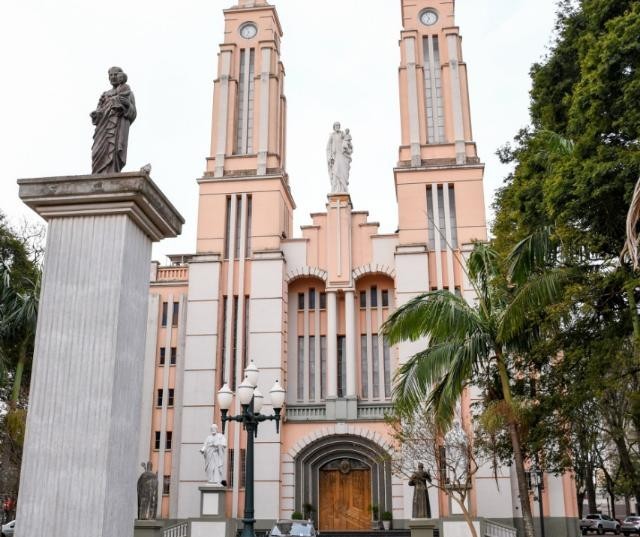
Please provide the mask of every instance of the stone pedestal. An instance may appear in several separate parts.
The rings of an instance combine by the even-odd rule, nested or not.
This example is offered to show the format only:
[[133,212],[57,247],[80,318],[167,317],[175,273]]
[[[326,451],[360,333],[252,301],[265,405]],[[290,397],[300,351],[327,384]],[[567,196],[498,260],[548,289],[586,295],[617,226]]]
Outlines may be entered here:
[[30,402],[24,448],[17,518],[17,537],[37,537],[59,533],[60,528],[71,528],[74,535],[97,537],[124,537],[133,535],[136,506],[136,481],[138,474],[138,448],[151,246],[152,242],[179,234],[183,219],[145,173],[126,173],[20,180],[20,198],[49,222],[43,280],[32,372]]
[[225,512],[225,502],[226,494],[228,489],[224,487],[211,485],[199,486],[199,489],[201,494],[200,511],[201,518],[222,520],[226,519]]
[[408,525],[411,532],[411,537],[434,537],[434,531],[436,528],[436,521],[433,519],[410,519]]
[[164,524],[162,521],[152,520],[136,520],[135,523],[134,533],[134,537],[161,537]]

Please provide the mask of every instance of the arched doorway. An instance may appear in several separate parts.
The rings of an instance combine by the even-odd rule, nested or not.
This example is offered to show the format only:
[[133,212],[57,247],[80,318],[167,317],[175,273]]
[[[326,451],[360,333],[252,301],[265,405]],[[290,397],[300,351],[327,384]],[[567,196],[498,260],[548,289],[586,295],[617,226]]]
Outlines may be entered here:
[[378,505],[381,511],[391,510],[391,469],[388,455],[384,449],[369,439],[354,435],[344,435],[326,436],[309,445],[296,456],[295,463],[296,473],[295,502],[296,510],[303,512],[305,504],[313,505],[315,521],[320,530],[366,530],[371,528],[371,505]]

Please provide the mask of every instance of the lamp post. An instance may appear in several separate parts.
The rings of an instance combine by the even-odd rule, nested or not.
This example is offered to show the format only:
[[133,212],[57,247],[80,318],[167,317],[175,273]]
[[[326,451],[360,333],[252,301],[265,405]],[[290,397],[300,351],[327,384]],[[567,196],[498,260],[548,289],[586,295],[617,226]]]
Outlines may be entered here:
[[227,383],[219,390],[217,398],[221,413],[222,431],[224,435],[226,421],[235,421],[243,424],[244,428],[247,432],[246,463],[245,508],[244,512],[242,537],[255,537],[254,526],[255,522],[254,513],[254,439],[257,435],[259,422],[274,420],[278,434],[282,407],[285,399],[285,391],[276,379],[269,393],[274,411],[273,415],[264,415],[260,413],[264,397],[257,388],[259,371],[253,361],[245,369],[245,377],[242,383],[238,386],[237,393],[242,409],[239,415],[228,415],[234,395]]
[[532,488],[537,491],[537,498],[539,506],[540,525],[541,531],[541,537],[545,537],[544,512],[543,507],[543,503],[542,492],[544,489],[543,472],[538,467],[534,465],[530,471]]

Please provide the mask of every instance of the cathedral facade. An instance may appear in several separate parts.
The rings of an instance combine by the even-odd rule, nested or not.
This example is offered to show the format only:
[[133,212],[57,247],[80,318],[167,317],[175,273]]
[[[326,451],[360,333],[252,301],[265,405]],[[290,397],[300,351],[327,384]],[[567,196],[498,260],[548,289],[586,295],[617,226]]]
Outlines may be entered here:
[[[265,395],[277,379],[287,392],[280,433],[268,422],[262,425],[256,440],[255,487],[258,527],[312,507],[319,530],[370,529],[372,504],[392,513],[395,527],[405,527],[411,516],[413,488],[393,473],[388,460],[394,449],[383,415],[390,409],[393,374],[399,364],[425,345],[425,341],[389,346],[379,328],[397,306],[428,290],[445,289],[474,300],[462,266],[475,240],[487,240],[483,186],[483,168],[472,135],[466,66],[454,17],[455,0],[396,0],[401,11],[399,88],[401,133],[398,162],[393,172],[399,219],[397,233],[381,235],[366,211],[356,210],[348,191],[343,162],[333,178],[325,212],[314,214],[298,236],[293,230],[294,199],[286,169],[286,104],[280,47],[283,34],[276,8],[263,0],[239,0],[239,4],[224,10],[225,28],[214,88],[211,148],[200,184],[196,254],[171,256],[172,266],[152,265],[145,365],[144,410],[141,420],[140,460],[151,460],[159,475],[160,513],[164,518],[180,519],[199,516],[200,488],[206,481],[200,447],[212,423],[221,423],[215,395],[224,383],[235,390],[242,380],[244,368],[252,359],[260,370],[259,390]],[[515,474],[507,466],[494,476],[490,468],[483,468],[475,475],[468,508],[473,515],[517,526],[520,517]],[[572,536],[577,514],[574,484],[570,476],[545,475],[544,512],[557,536]],[[245,433],[238,423],[227,424],[227,515],[242,517],[245,477]],[[453,521],[460,513],[446,495],[432,488],[429,493],[434,518]],[[341,142],[349,144],[348,134],[335,127]],[[332,142],[326,150],[331,168]],[[264,413],[271,413],[267,395]]]

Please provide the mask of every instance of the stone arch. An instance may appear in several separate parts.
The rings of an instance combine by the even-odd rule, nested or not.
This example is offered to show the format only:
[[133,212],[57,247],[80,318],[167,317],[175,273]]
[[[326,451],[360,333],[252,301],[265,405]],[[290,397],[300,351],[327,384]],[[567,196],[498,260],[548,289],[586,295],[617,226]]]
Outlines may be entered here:
[[371,275],[381,274],[385,275],[394,280],[396,276],[395,269],[388,265],[371,263],[355,268],[352,272],[353,280],[356,281],[366,276]]
[[338,425],[310,435],[298,442],[287,454],[287,458],[293,462],[294,470],[293,508],[302,512],[304,503],[310,503],[319,509],[319,484],[320,468],[334,461],[344,459],[355,459],[371,470],[371,504],[378,504],[382,510],[392,511],[393,507],[392,496],[392,487],[395,482],[391,469],[390,456],[393,447],[376,432],[358,427],[342,427]]
[[325,282],[326,282],[328,276],[326,271],[318,267],[304,266],[292,269],[286,273],[285,280],[287,284],[290,284],[296,280],[303,278],[317,278]]

